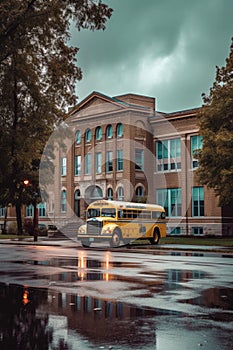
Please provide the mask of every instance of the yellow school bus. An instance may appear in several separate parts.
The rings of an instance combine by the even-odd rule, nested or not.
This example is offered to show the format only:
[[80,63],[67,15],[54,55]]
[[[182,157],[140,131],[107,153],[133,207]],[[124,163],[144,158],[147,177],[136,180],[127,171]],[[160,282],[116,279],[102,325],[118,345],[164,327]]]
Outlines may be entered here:
[[81,240],[82,246],[89,247],[94,242],[99,242],[108,241],[111,247],[117,247],[122,244],[127,244],[133,241],[141,239],[145,240],[145,239],[149,240],[151,244],[158,244],[161,237],[166,237],[166,217],[164,208],[162,206],[151,204],[146,204],[118,201],[98,200],[88,206],[86,214],[86,223],[79,227],[77,236],[78,240]]

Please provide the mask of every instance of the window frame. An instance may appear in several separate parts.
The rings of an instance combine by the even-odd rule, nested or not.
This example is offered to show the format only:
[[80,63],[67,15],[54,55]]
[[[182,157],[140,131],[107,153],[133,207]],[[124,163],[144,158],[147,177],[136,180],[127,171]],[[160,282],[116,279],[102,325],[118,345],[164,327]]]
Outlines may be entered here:
[[181,170],[181,140],[180,136],[175,138],[168,139],[162,140],[160,140],[156,142],[156,172],[167,172],[172,171],[176,172]]
[[107,151],[106,154],[106,173],[112,173],[113,171],[113,151]]
[[[142,149],[136,148],[135,151],[135,170],[138,171],[144,171],[144,149]],[[138,156],[140,152],[140,158],[139,160]]]
[[85,156],[84,172],[85,175],[91,175],[92,171],[92,155],[91,153],[87,153]]
[[76,176],[80,176],[81,174],[81,155],[75,155],[74,164],[74,175]]

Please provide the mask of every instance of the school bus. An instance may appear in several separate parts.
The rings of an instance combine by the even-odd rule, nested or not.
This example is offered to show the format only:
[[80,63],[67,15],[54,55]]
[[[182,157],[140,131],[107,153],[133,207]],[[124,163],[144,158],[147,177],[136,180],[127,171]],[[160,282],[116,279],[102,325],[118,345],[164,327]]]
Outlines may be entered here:
[[136,240],[145,239],[150,241],[151,244],[158,244],[161,237],[166,237],[166,217],[164,208],[162,206],[151,204],[145,204],[129,202],[104,200],[97,200],[88,206],[86,213],[86,223],[78,228],[77,240],[81,240],[82,246],[89,247],[94,242],[99,242],[108,241],[111,247],[118,247],[121,243],[125,245]]

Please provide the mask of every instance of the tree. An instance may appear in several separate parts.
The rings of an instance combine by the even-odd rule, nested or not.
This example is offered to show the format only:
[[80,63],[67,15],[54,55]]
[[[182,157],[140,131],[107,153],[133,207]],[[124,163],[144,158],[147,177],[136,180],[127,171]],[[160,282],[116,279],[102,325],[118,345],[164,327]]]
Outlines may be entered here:
[[22,234],[21,207],[24,202],[25,189],[22,181],[30,176],[34,179],[35,188],[38,188],[38,171],[42,152],[46,142],[56,126],[64,120],[68,107],[76,104],[75,85],[76,81],[82,78],[82,71],[77,65],[77,48],[69,46],[68,42],[70,35],[69,30],[71,21],[75,22],[78,29],[105,29],[105,24],[113,11],[99,0],[2,0],[0,4],[0,120],[1,127],[0,142],[0,205],[6,205],[10,203],[16,206],[18,226],[18,233]]
[[199,168],[197,172],[201,182],[209,187],[214,189],[217,196],[219,196],[219,204],[222,206],[229,206],[233,205],[233,37],[229,56],[226,60],[226,64],[223,68],[216,67],[216,79],[210,91],[209,97],[203,94],[203,105],[200,111],[199,118],[200,134],[203,135],[203,147],[199,154]]

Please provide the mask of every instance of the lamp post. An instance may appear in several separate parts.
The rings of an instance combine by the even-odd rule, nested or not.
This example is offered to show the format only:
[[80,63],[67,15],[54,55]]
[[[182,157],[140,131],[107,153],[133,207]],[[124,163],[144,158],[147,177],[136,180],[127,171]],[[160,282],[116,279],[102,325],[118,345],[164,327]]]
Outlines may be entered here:
[[32,204],[34,209],[33,224],[33,231],[34,241],[35,243],[38,239],[38,219],[39,215],[37,205],[39,194],[37,191],[37,187],[31,182],[27,179],[26,178],[23,182],[24,186],[26,187],[30,186],[31,190],[31,194]]

